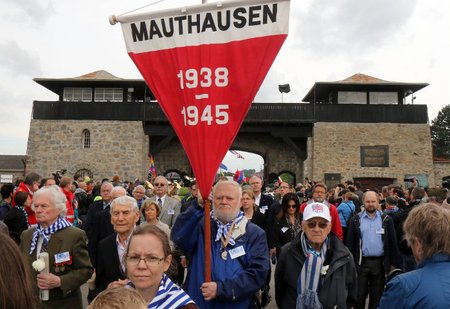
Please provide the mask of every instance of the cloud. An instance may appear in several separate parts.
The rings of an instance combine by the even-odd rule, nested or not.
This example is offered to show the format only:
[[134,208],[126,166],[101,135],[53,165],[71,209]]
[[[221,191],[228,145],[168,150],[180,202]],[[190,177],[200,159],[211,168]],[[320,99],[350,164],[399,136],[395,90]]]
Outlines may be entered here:
[[8,13],[3,12],[2,16],[7,19],[13,21],[17,22],[19,20],[33,23],[33,24],[38,26],[48,19],[48,16],[54,12],[54,8],[52,0],[35,0],[31,1],[27,0],[2,0],[12,8],[6,12]]
[[14,41],[6,41],[4,42],[0,42],[0,68],[3,70],[7,70],[13,76],[23,75],[30,76],[37,76],[42,75],[42,71],[40,65],[39,57],[33,54],[28,51],[23,49]]
[[299,48],[307,49],[314,53],[318,58],[325,54],[329,57],[338,54],[357,54],[367,52],[381,45],[390,38],[406,24],[416,6],[416,0],[402,0],[392,1],[388,0],[372,1],[346,0],[332,2],[325,0],[314,0],[307,8],[296,14],[296,18],[293,22],[293,29],[296,34],[295,45]]

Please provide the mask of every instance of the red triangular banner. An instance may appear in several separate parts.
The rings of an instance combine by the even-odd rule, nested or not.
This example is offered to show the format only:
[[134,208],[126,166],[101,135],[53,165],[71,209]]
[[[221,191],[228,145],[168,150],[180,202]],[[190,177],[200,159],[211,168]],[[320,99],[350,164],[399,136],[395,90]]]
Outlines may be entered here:
[[187,154],[195,174],[202,196],[206,199],[212,186],[216,172],[222,160],[232,143],[257,92],[287,35],[289,11],[289,0],[242,0],[217,3],[131,16],[120,17],[128,52],[154,94],[177,134]]

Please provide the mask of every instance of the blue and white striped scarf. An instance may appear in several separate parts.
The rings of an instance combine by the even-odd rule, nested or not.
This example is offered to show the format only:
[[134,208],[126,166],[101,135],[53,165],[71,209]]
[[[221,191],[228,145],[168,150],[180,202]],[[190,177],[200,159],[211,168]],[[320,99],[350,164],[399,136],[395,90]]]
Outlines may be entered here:
[[[193,300],[178,286],[174,283],[164,274],[163,275],[157,293],[153,299],[148,306],[148,309],[174,309],[179,308],[190,303],[195,304]],[[130,281],[127,286],[135,288],[134,284]]]
[[299,276],[297,284],[297,296],[296,309],[316,309],[323,308],[318,298],[318,293],[321,286],[321,269],[325,260],[328,246],[328,237],[322,246],[320,253],[314,251],[304,233],[302,231],[301,238],[301,244],[303,252],[306,258]]
[[[215,218],[212,211],[211,212],[210,216],[214,219],[217,224],[218,229],[217,232],[215,240],[216,242],[221,240],[222,235],[225,239],[226,238],[233,223],[233,221],[231,221],[226,224],[224,224],[219,220]],[[235,219],[235,226],[239,223],[241,222],[244,217],[244,212],[240,211]],[[233,237],[234,236],[230,236],[229,244],[233,246],[235,245],[235,241]]]
[[69,221],[64,218],[59,217],[57,221],[51,225],[44,229],[41,228],[40,224],[38,224],[34,233],[33,233],[30,252],[29,254],[31,255],[35,249],[39,238],[41,235],[44,239],[43,245],[47,246],[50,238],[49,236],[52,234],[56,233],[58,231],[67,227],[72,226],[72,225]]
[[24,207],[16,205],[15,207],[19,209],[23,212],[24,215],[26,220],[27,228],[31,227],[30,226],[28,219],[28,215],[25,210]]

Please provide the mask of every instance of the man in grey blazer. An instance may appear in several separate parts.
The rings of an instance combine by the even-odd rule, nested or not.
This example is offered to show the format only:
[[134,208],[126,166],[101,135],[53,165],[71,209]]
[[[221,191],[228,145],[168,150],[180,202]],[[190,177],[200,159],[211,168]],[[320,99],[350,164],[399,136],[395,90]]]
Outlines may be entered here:
[[159,217],[160,221],[166,224],[171,228],[175,222],[178,215],[179,215],[181,207],[180,202],[175,199],[170,197],[167,195],[168,189],[168,182],[166,178],[162,176],[157,176],[154,182],[154,187],[155,195],[150,199],[157,202],[161,207],[161,213]]

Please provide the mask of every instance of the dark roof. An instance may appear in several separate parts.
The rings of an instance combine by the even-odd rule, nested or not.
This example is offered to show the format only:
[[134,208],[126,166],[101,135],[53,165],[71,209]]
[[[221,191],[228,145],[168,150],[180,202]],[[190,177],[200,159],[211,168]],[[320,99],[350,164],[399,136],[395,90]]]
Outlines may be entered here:
[[25,168],[25,164],[26,156],[24,155],[0,155],[0,170],[24,170]]
[[64,87],[113,87],[134,88],[136,92],[143,94],[147,87],[144,79],[126,79],[117,77],[110,73],[104,70],[100,70],[76,77],[64,78],[35,78],[32,80],[59,95],[62,95]]
[[387,81],[367,75],[361,73],[357,73],[343,80],[331,82],[316,82],[303,99],[304,102],[308,102],[321,101],[327,98],[331,91],[393,91],[402,93],[405,97],[429,85],[428,83],[408,83]]

